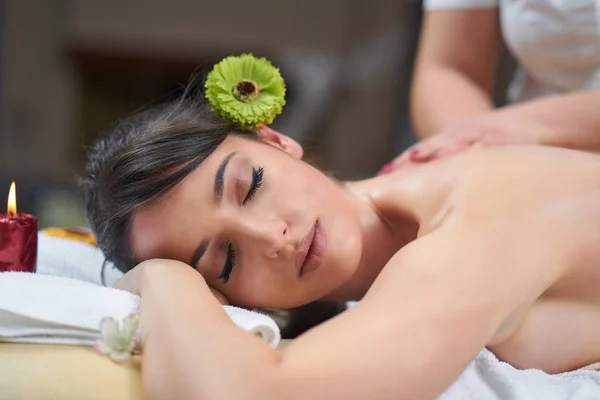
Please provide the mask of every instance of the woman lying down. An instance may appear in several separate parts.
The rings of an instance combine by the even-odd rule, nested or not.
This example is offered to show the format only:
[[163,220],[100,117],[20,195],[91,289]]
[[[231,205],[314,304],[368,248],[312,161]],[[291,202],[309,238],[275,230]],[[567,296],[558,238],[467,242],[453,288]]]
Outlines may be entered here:
[[[539,368],[552,374],[575,369],[600,360],[600,157],[582,152],[548,147],[517,147],[476,150],[360,182],[335,182],[302,160],[302,148],[289,137],[263,126],[252,131],[239,131],[190,96],[123,122],[93,148],[85,181],[89,219],[102,249],[126,275],[117,286],[142,295],[143,381],[150,399],[432,399],[445,390],[485,346],[503,360],[519,368]],[[355,307],[303,334],[281,354],[234,326],[220,305],[227,303],[244,307],[290,308],[319,300],[361,300]]]

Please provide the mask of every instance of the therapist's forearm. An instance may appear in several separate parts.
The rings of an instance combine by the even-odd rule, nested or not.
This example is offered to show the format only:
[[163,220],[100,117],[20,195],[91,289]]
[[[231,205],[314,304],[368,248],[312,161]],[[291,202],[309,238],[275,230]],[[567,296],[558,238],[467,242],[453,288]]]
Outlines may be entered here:
[[268,389],[265,384],[266,378],[278,365],[278,356],[266,344],[235,326],[212,295],[206,283],[192,272],[183,280],[180,274],[166,272],[146,279],[142,295],[142,329],[144,333],[143,378],[144,388],[149,399],[194,399],[245,399],[263,398]]
[[472,117],[487,112],[493,108],[490,93],[491,88],[483,88],[465,75],[458,71],[448,67],[440,66],[423,66],[417,69],[411,93],[411,120],[417,136],[422,139],[437,133]]
[[533,133],[536,138],[536,142],[543,145],[563,147],[583,150],[600,151],[600,91],[588,91],[554,96],[531,101],[521,104],[510,106],[498,111],[498,115],[508,121],[513,120],[530,120],[542,127],[539,131]]

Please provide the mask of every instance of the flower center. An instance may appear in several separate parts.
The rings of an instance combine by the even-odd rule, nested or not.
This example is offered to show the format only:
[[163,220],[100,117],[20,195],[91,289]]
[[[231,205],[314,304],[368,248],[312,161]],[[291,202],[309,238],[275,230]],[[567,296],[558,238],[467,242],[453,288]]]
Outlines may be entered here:
[[260,94],[260,90],[258,86],[254,82],[247,80],[242,80],[236,84],[233,91],[235,98],[243,102],[248,102],[257,98]]

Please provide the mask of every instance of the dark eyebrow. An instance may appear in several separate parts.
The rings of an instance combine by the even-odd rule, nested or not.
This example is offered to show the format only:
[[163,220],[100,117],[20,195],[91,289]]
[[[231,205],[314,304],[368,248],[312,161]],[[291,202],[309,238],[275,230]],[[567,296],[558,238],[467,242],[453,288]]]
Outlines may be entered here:
[[209,240],[203,240],[193,254],[190,265],[194,268],[196,268],[199,261],[206,251],[210,242]]
[[223,196],[224,182],[224,177],[227,165],[231,159],[237,152],[233,152],[223,159],[223,160],[219,166],[215,176],[214,189],[214,202],[218,204],[220,203]]

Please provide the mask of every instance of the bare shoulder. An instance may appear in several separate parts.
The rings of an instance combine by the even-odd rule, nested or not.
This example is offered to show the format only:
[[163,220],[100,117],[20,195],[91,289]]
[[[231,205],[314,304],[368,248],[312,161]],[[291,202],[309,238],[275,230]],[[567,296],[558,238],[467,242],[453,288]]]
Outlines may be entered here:
[[501,148],[473,153],[469,162],[472,173],[455,188],[453,204],[456,223],[481,230],[484,235],[496,235],[508,246],[530,257],[530,262],[548,262],[550,266],[561,260],[562,265],[555,268],[568,268],[577,262],[577,256],[583,249],[600,240],[600,157],[593,154],[570,150],[537,146],[529,147]]
[[498,274],[510,285],[513,279],[528,283],[528,278],[544,283],[529,293],[530,297],[553,284],[584,254],[583,250],[600,240],[600,156],[571,150],[543,147],[514,147],[467,151],[463,154],[402,171],[385,178],[393,189],[385,200],[396,206],[400,204],[413,211],[424,228],[420,238],[397,254],[389,263],[390,271],[382,273],[382,279],[399,265],[419,265],[420,272],[434,267],[436,274],[442,274],[441,266],[449,267],[448,275],[455,275],[457,271],[468,271],[472,276],[464,279],[471,281],[476,277],[498,281]]
[[588,191],[595,184],[600,186],[600,156],[571,150],[537,146],[512,146],[469,150],[454,156],[398,170],[393,173],[367,181],[364,185],[367,192],[376,193],[374,200],[381,208],[393,214],[396,209],[412,215],[422,224],[422,233],[428,233],[440,226],[440,220],[446,217],[450,211],[469,211],[480,219],[498,217],[499,210],[503,210],[502,214],[526,212],[542,198],[553,199],[562,194],[568,194],[565,187],[574,192],[578,189]]
[[590,153],[563,148],[540,146],[506,146],[474,150],[465,153],[464,167],[472,171],[472,176],[485,180],[514,182],[513,187],[517,187],[517,183],[531,182],[523,188],[530,187],[536,182],[543,186],[556,185],[562,185],[568,182],[588,184],[592,181],[600,181],[597,174],[600,169],[600,156]]
[[[444,200],[457,216],[461,216],[461,223],[481,223],[488,225],[495,222],[511,222],[514,228],[521,228],[526,225],[548,228],[541,221],[552,222],[548,217],[557,217],[556,209],[567,204],[598,202],[598,197],[600,190],[600,156],[573,150],[538,146],[511,146],[468,151],[445,164],[439,163],[436,167],[432,164],[427,176],[428,182],[435,182],[437,173],[451,175],[451,181],[444,183],[447,187]],[[572,217],[567,213],[563,213],[562,217]]]

